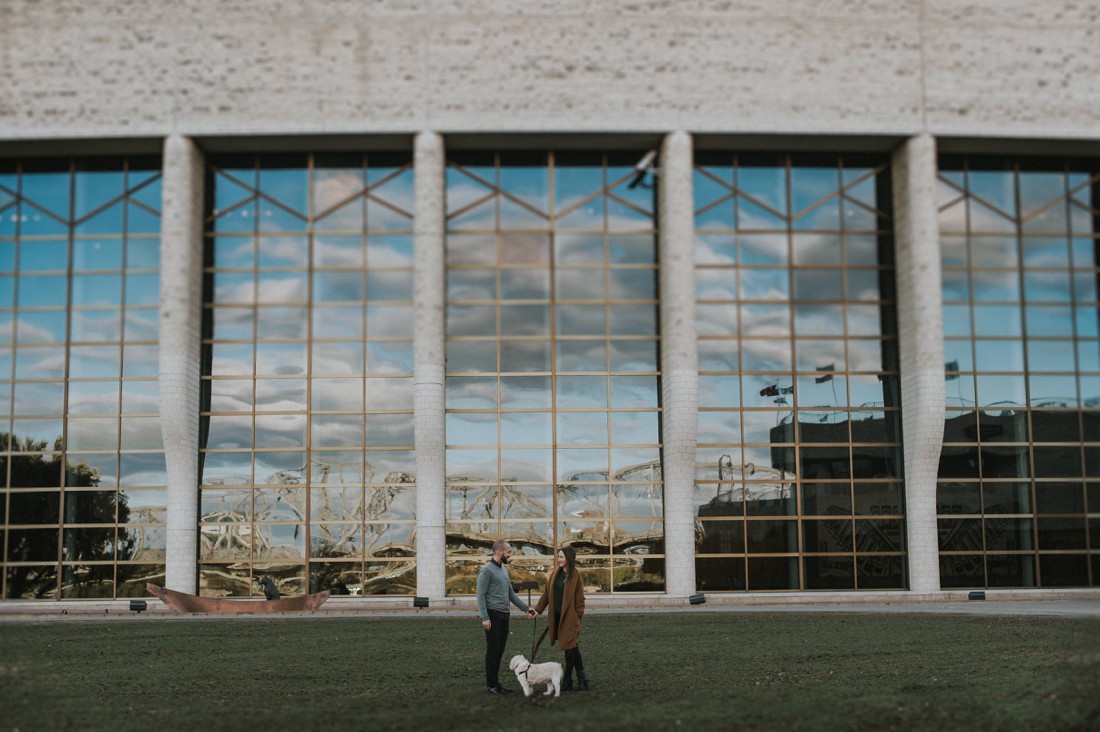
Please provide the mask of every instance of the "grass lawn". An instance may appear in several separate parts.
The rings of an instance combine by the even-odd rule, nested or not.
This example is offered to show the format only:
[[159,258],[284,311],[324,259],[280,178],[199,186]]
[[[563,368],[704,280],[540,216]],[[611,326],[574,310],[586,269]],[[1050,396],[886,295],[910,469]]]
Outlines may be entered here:
[[[531,623],[516,615],[501,678],[518,692],[501,699],[485,692],[482,677],[484,638],[476,617],[347,618],[77,621],[0,624],[0,732],[47,730],[380,730],[392,729],[527,730],[711,729],[734,730],[1100,730],[1100,618],[804,613],[589,614],[580,643],[593,689],[560,697],[524,699],[505,665],[513,653],[531,653]],[[543,646],[538,660],[562,660],[559,651]]]

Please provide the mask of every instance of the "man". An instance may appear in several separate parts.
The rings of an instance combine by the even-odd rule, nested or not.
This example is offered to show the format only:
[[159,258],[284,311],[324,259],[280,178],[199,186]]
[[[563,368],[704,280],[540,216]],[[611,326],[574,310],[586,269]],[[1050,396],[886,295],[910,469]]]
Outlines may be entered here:
[[506,540],[496,540],[493,545],[493,558],[479,571],[476,594],[479,614],[486,637],[485,673],[488,692],[499,696],[512,692],[500,684],[498,675],[507,640],[510,614],[509,602],[526,612],[529,619],[537,617],[535,611],[524,603],[513,589],[506,566],[512,554],[512,548]]

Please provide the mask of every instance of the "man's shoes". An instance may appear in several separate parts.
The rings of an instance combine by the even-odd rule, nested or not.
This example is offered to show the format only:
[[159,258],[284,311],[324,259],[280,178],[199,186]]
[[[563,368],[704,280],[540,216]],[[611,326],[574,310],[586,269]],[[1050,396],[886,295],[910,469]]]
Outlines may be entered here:
[[493,687],[488,687],[489,693],[496,695],[506,695],[512,693],[512,690],[504,688],[499,684]]

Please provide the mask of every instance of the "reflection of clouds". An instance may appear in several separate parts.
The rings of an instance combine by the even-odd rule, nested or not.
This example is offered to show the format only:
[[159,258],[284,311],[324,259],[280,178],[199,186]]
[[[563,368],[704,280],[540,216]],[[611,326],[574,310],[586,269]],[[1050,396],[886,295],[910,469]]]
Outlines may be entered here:
[[124,454],[119,457],[119,486],[126,487],[130,485],[150,485],[154,487],[168,484],[168,475],[165,466],[163,451],[161,454]]
[[39,348],[23,348],[16,349],[16,378],[60,378],[64,375],[66,360],[64,349],[55,347]]
[[881,335],[881,320],[882,310],[877,306],[871,305],[865,306],[851,305],[847,307],[848,321],[848,334],[854,336],[876,336]]
[[497,387],[495,378],[470,378],[452,377],[447,379],[446,387],[447,409],[461,409],[494,408],[497,403]]
[[495,297],[496,286],[495,279],[495,271],[490,269],[468,270],[460,270],[450,269],[447,275],[447,299],[451,302],[492,299]]
[[456,483],[477,482],[485,480],[494,481],[497,475],[497,452],[493,450],[447,450],[446,465],[447,483]]
[[[501,271],[501,299],[547,299],[549,295],[549,269],[526,269],[516,270],[508,269]],[[468,293],[465,298],[454,297],[451,299],[480,299],[492,296],[491,286],[487,288],[483,286],[477,290]]]
[[794,272],[794,298],[801,301],[838,300],[842,298],[842,277],[840,269],[799,269]]
[[[525,233],[507,232],[498,234],[498,239],[496,245],[499,263],[503,265],[530,265],[543,266],[549,264],[550,252],[550,245],[548,235],[541,233]],[[492,249],[485,252],[487,263],[492,263]],[[507,278],[509,270],[503,270],[501,278]]]
[[[207,440],[203,447],[212,449],[239,448],[247,448],[252,446],[252,431],[251,418],[247,416],[216,416],[209,417]],[[206,460],[211,460],[209,455]]]
[[[320,214],[362,192],[365,188],[362,169],[346,169],[316,168],[313,178],[314,211]],[[353,203],[322,219],[325,229],[359,229],[362,224],[362,209]]]
[[448,444],[474,446],[481,445],[496,444],[498,438],[496,413],[448,413],[446,419],[446,433],[448,437]]
[[[262,307],[257,309],[256,326],[257,337],[263,339],[285,338],[290,339],[306,339],[308,332],[308,312],[306,308],[294,307]],[[244,317],[246,324],[248,319],[248,314],[246,310]],[[245,338],[251,338],[249,333]]]
[[790,290],[789,269],[742,269],[740,275],[741,297],[745,300],[760,300],[785,301],[790,300]]
[[[301,379],[256,379],[256,411],[302,411],[305,407],[305,402],[306,381]],[[240,396],[244,401],[240,407],[247,412],[248,396],[246,392]],[[252,382],[246,381],[237,382],[218,382],[239,385],[246,387]]]
[[119,449],[118,426],[118,419],[68,419],[67,446],[69,450],[115,450]]
[[142,418],[131,418],[122,419],[122,434],[121,445],[122,449],[163,449],[162,435],[159,423],[159,418],[154,417]]
[[155,345],[132,345],[126,344],[123,350],[123,377],[157,377],[159,373],[159,347]]
[[368,378],[365,383],[365,389],[366,409],[371,410],[408,410],[412,408],[413,400],[413,386],[411,378]]
[[797,369],[803,371],[813,371],[821,367],[832,364],[836,370],[844,369],[845,360],[845,341],[836,339],[823,339],[819,340],[802,340],[796,341],[797,357]]
[[501,454],[501,479],[512,481],[550,481],[552,477],[551,460],[551,450],[525,449],[502,449]]
[[[72,338],[73,342],[97,340],[121,340],[122,319],[117,309],[103,310],[82,310],[72,310]],[[32,326],[21,317],[19,323],[20,340],[27,340],[64,342],[64,324],[59,333],[54,331],[44,338],[41,329],[36,328],[31,332],[26,332],[26,328]],[[59,319],[64,323],[64,315]],[[62,337],[51,338],[56,334]],[[146,340],[132,338],[130,340]]]
[[367,336],[371,338],[408,337],[413,336],[413,308],[409,306],[398,306],[370,306],[366,307],[367,327]]
[[492,305],[465,306],[461,305],[448,305],[446,316],[446,327],[448,336],[476,335],[493,336],[496,332],[496,307]]
[[696,297],[700,300],[732,300],[736,298],[735,271],[727,269],[697,269],[695,274],[696,290]]
[[215,411],[238,412],[251,410],[253,381],[249,380],[219,380],[211,383],[211,401],[210,410]]
[[[69,376],[78,378],[87,377],[118,377],[120,364],[118,348],[114,346],[91,347],[83,346],[74,346],[70,350]],[[139,359],[144,355],[138,352],[135,357]]]
[[848,352],[849,368],[853,371],[878,371],[884,369],[882,347],[882,343],[877,340],[853,340],[848,341]]
[[837,305],[795,305],[795,333],[802,335],[842,335],[844,330],[844,323],[843,306]]
[[736,411],[726,411],[718,412],[706,411],[698,413],[698,443],[714,443],[718,444],[727,443],[736,443],[740,441],[740,413]]
[[128,308],[125,312],[125,340],[130,341],[154,341],[158,339],[158,311],[154,309],[132,309]]
[[743,336],[775,336],[790,333],[790,313],[787,305],[742,305],[741,332]]
[[1020,299],[1019,277],[1017,270],[991,271],[976,270],[972,273],[973,287],[973,296],[975,300],[990,301],[1005,301],[1014,302]]
[[1070,272],[1066,270],[1060,271],[1025,271],[1025,288],[1026,296],[1029,302],[1040,301],[1065,302],[1070,301],[1072,293]]
[[697,332],[701,335],[734,335],[738,332],[737,323],[737,311],[736,306],[729,304],[699,304],[696,308],[696,322]]
[[[71,382],[69,386],[69,414],[113,413],[118,411],[119,386],[117,382]],[[15,414],[21,413],[21,407],[30,405],[30,403],[49,404],[50,400],[41,395],[33,393],[43,388],[50,388],[49,384],[19,384],[15,392]],[[154,394],[151,399],[143,399],[141,405],[147,408],[132,408],[127,411],[157,412],[157,401]],[[39,413],[53,413],[51,409],[34,410]],[[29,394],[24,392],[28,387],[34,390]]]
[[319,234],[314,239],[314,264],[318,266],[349,267],[362,267],[364,257],[362,236],[327,236]]
[[306,419],[304,415],[257,415],[255,429],[255,443],[257,447],[286,447],[293,448],[302,447],[305,441]]
[[311,420],[310,431],[311,444],[316,447],[348,447],[361,446],[363,442],[363,418],[361,414],[343,415],[314,415]]
[[798,234],[793,237],[792,247],[794,261],[799,264],[826,264],[839,265],[841,261],[842,246],[839,234],[821,234]]
[[742,351],[743,367],[745,371],[785,371],[790,369],[791,359],[791,349],[788,341],[779,339],[753,339],[743,341],[741,347]]
[[[477,201],[494,194],[494,190],[473,180],[459,171],[448,168],[447,173],[446,198],[446,208],[448,217],[464,209]],[[491,200],[486,207],[491,213],[495,210]]]

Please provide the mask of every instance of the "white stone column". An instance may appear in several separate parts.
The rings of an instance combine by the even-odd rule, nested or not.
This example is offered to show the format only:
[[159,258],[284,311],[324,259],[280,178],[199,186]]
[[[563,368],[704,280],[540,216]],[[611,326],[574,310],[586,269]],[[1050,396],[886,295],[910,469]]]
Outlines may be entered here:
[[414,154],[415,191],[414,232],[414,411],[417,483],[417,525],[416,529],[417,595],[437,600],[445,597],[445,325],[444,271],[445,253],[445,155],[442,135],[424,131],[416,136]]
[[907,544],[910,590],[919,594],[940,591],[936,505],[937,476],[945,420],[945,395],[940,252],[936,192],[937,164],[935,142],[927,133],[911,138],[893,154],[892,169],[896,246],[897,301],[904,456]]
[[174,134],[165,140],[163,164],[159,328],[159,409],[167,472],[167,504],[166,587],[188,593],[197,593],[199,420],[203,241],[203,159],[193,140]]
[[659,161],[658,209],[662,400],[663,469],[665,509],[666,593],[671,596],[686,596],[696,592],[694,514],[693,494],[697,441],[698,381],[698,358],[695,321],[693,181],[693,143],[688,133],[677,131],[667,135],[662,144]]

